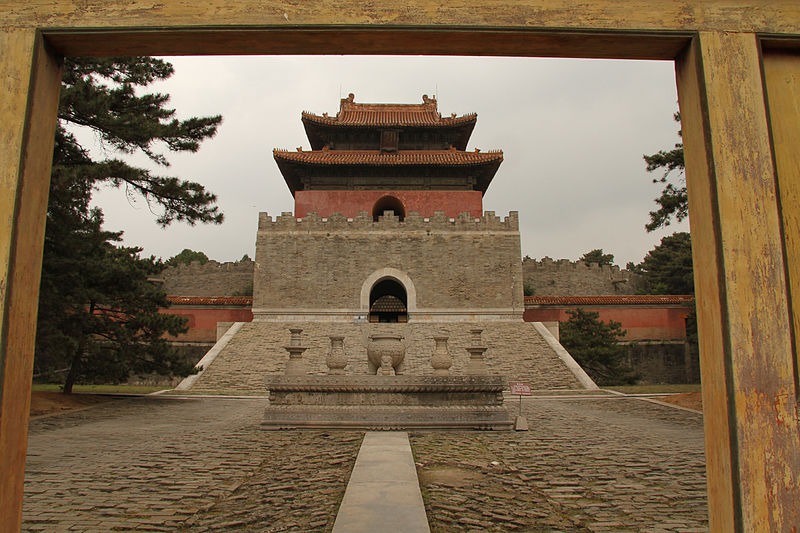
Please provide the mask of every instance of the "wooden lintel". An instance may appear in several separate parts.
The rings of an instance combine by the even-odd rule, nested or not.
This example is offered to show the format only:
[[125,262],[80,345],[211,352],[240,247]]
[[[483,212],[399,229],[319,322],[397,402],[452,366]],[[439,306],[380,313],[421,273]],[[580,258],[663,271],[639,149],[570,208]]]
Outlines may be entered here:
[[532,29],[403,27],[275,27],[230,28],[130,29],[123,28],[84,30],[47,30],[43,33],[51,46],[64,56],[124,55],[133,50],[142,55],[196,55],[219,54],[237,55],[328,54],[504,56],[524,56],[672,60],[687,44],[692,34],[688,32],[614,32],[563,30],[558,32]]

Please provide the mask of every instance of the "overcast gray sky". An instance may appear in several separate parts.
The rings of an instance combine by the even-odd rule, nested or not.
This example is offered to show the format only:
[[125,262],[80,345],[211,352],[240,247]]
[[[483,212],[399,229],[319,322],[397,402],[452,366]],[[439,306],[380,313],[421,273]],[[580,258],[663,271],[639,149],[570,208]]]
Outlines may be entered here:
[[223,122],[216,137],[205,142],[197,154],[168,154],[172,166],[158,172],[198,181],[217,194],[226,221],[220,226],[175,224],[161,230],[144,201],[133,203],[118,189],[97,192],[95,203],[104,209],[107,230],[125,230],[125,244],[142,246],[146,253],[168,258],[186,248],[204,251],[210,258],[222,261],[238,260],[245,252],[253,258],[258,211],[274,215],[293,210],[293,200],[272,158],[272,148],[310,149],[300,119],[301,111],[336,113],[340,98],[353,91],[357,102],[420,103],[422,94],[436,95],[441,114],[477,112],[479,118],[467,150],[503,149],[505,159],[484,198],[484,208],[505,216],[510,210],[519,210],[523,256],[576,259],[589,249],[600,248],[615,255],[615,263],[638,262],[665,235],[689,229],[685,223],[649,235],[643,229],[660,189],[645,170],[642,155],[671,147],[679,141],[672,115],[678,106],[672,62],[496,58],[323,56],[282,56],[274,57],[171,57],[176,73],[169,81],[152,86],[155,91],[169,93],[180,117],[223,114]]

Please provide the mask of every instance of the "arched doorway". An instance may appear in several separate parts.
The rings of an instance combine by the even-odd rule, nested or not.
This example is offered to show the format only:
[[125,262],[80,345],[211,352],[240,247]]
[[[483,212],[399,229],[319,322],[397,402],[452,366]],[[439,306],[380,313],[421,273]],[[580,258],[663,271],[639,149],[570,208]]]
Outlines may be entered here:
[[408,318],[407,303],[407,297],[405,289],[402,284],[392,278],[388,278],[377,282],[372,288],[370,292],[369,305],[369,322],[407,322]]
[[384,211],[393,211],[400,221],[403,221],[406,215],[405,208],[401,200],[393,196],[387,196],[382,197],[375,202],[372,211],[373,220],[377,222],[379,217],[383,215]]

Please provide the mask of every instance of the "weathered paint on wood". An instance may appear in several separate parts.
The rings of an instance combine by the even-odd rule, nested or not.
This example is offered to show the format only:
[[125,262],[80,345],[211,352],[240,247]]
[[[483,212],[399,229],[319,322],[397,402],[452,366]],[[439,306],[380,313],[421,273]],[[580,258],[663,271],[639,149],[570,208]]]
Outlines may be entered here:
[[400,3],[393,0],[310,0],[299,2],[292,0],[206,0],[199,2],[184,0],[97,0],[90,2],[83,0],[1,0],[0,5],[0,25],[46,28],[148,28],[222,26],[281,26],[346,25],[431,27],[454,26],[466,27],[563,29],[596,31],[600,30],[657,31],[718,31],[784,33],[795,33],[800,16],[800,4],[794,0],[593,0],[456,0],[445,2],[430,0],[412,0]]
[[0,64],[0,77],[3,81],[4,96],[11,105],[0,108],[0,184],[1,190],[0,248],[2,275],[0,279],[0,348],[2,352],[0,377],[0,531],[17,531],[21,518],[23,485],[35,330],[44,230],[60,77],[60,61],[45,50],[42,39],[34,31],[0,32],[0,48],[3,52]]
[[677,67],[686,157],[686,170],[692,228],[706,432],[706,449],[712,531],[787,531],[800,522],[800,437],[796,412],[789,314],[784,273],[781,227],[760,71],[758,42],[754,34],[700,33]]
[[[787,275],[790,295],[794,336],[795,370],[796,388],[800,378],[800,356],[798,350],[798,341],[800,341],[800,52],[783,52],[767,50],[763,55],[763,62],[777,172],[785,239],[785,256],[787,264]],[[800,390],[795,389],[796,394],[800,395]]]
[[[0,0],[0,77],[4,91],[0,116],[0,207],[7,207],[0,216],[0,334],[2,453],[0,484],[8,477],[0,502],[0,530],[15,530],[19,522],[29,384],[44,205],[58,80],[56,62],[41,49],[32,84],[34,30],[40,30],[57,52],[106,54],[223,53],[388,53],[423,53],[672,58],[694,34],[692,45],[680,55],[677,68],[685,138],[701,338],[712,529],[716,531],[785,531],[798,524],[798,442],[784,255],[791,273],[793,260],[790,244],[798,236],[792,224],[780,219],[758,61],[756,33],[768,34],[772,47],[800,47],[800,4],[795,0],[541,0],[463,0],[445,3],[419,0],[401,4],[388,0],[237,1],[135,0]],[[782,248],[781,223],[787,232],[785,256]],[[103,38],[110,29],[120,30],[112,38]]]

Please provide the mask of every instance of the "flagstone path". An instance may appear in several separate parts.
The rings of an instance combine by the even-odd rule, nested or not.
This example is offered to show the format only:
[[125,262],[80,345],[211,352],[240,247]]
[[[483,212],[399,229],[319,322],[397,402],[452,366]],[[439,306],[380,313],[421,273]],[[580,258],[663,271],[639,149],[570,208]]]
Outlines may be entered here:
[[[24,531],[330,531],[363,438],[363,431],[264,431],[259,424],[265,399],[183,399],[149,398],[119,400],[74,412],[31,421],[23,519]],[[630,398],[586,398],[578,399],[534,399],[523,402],[531,432],[412,432],[410,438],[432,531],[706,531],[707,521],[701,415]]]

